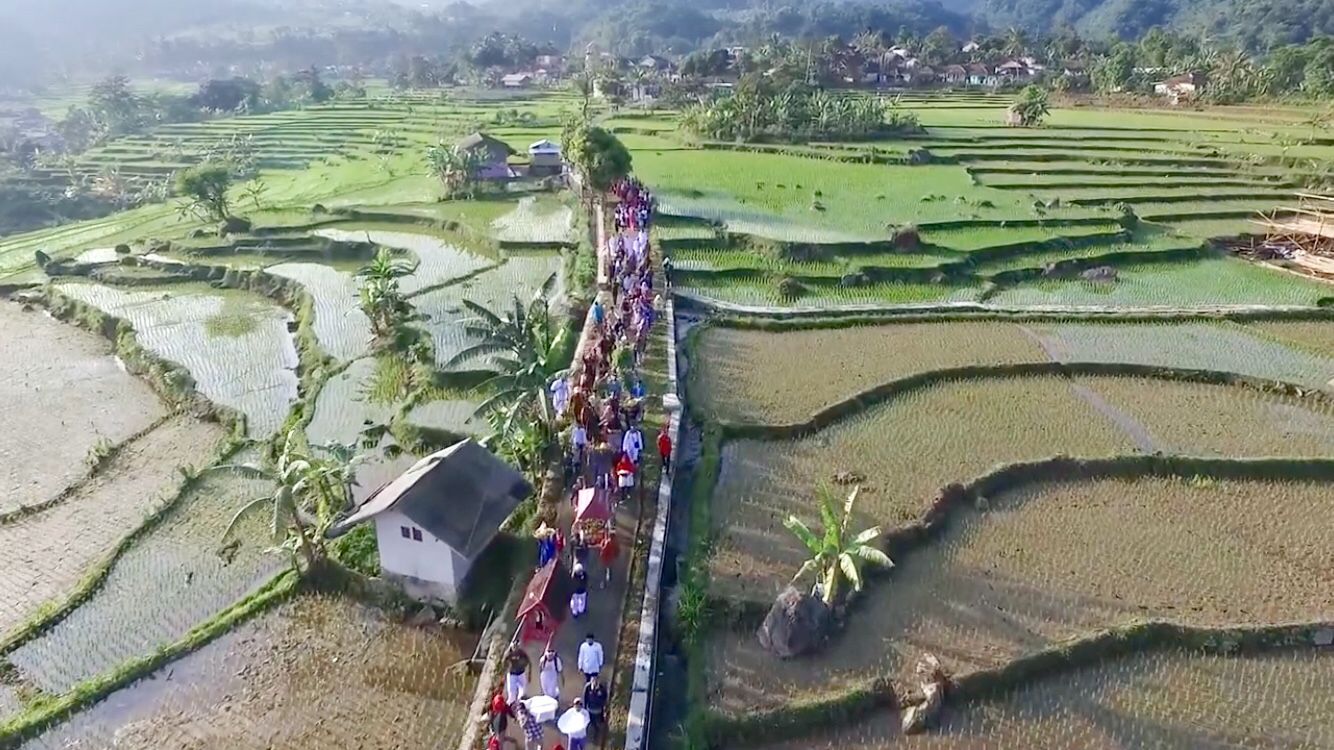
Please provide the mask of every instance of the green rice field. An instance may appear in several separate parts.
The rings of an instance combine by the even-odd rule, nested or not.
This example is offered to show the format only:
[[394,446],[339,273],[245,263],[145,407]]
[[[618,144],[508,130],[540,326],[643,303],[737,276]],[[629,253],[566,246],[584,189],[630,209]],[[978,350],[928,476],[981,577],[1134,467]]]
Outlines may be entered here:
[[[1114,109],[1062,98],[1039,128],[1004,126],[1008,92],[905,92],[896,105],[919,116],[921,132],[868,142],[700,143],[680,131],[676,111],[592,106],[600,123],[621,139],[659,204],[652,249],[672,261],[681,413],[661,579],[649,747],[684,750],[833,748],[1101,748],[1326,747],[1334,744],[1329,622],[1334,621],[1334,284],[1286,262],[1245,261],[1218,240],[1261,231],[1251,220],[1318,188],[1334,153],[1298,106]],[[472,723],[480,621],[465,628],[409,625],[421,608],[370,595],[387,585],[343,585],[381,570],[375,534],[360,531],[329,545],[334,587],[297,586],[292,552],[276,549],[270,507],[230,523],[240,507],[275,490],[270,480],[204,471],[222,462],[272,463],[288,441],[328,457],[337,443],[363,452],[350,493],[357,503],[457,436],[493,437],[482,404],[502,357],[454,358],[475,342],[466,300],[499,313],[531,298],[554,276],[558,320],[577,329],[593,252],[584,196],[537,178],[482,187],[476,199],[450,198],[427,166],[426,147],[482,130],[512,146],[521,169],[529,143],[560,138],[563,119],[584,105],[570,90],[395,92],[378,83],[369,99],[151,128],[29,175],[52,188],[113,173],[138,185],[167,181],[223,144],[243,142],[255,164],[228,196],[251,230],[224,236],[170,201],[0,239],[0,363],[15,436],[0,439],[0,748],[452,746]],[[859,487],[842,531],[894,558],[832,602],[832,627],[805,653],[781,660],[756,637],[779,593],[823,591],[798,571],[811,555],[784,521],[825,530],[818,494],[845,497]],[[397,283],[411,309],[395,336],[373,336],[362,267],[382,248],[414,268]],[[904,737],[896,704],[920,700],[914,666],[929,653],[958,684],[925,734]],[[638,587],[658,514],[646,503],[634,533]],[[619,653],[633,655],[641,589],[627,597]],[[649,409],[654,418],[675,408],[656,368]],[[615,700],[633,671],[624,658],[608,666]],[[36,103],[50,110],[84,94],[61,92]]]

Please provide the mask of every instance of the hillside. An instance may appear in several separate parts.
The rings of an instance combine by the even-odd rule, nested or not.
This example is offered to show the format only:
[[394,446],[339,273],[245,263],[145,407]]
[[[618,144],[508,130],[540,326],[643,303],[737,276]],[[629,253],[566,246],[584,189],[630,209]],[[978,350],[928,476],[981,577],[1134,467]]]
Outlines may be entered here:
[[1278,44],[1302,42],[1314,36],[1334,33],[1334,4],[1328,0],[985,0],[978,9],[978,16],[994,27],[1018,26],[1038,33],[1071,25],[1084,35],[1096,38],[1104,37],[1137,38],[1155,25],[1217,38],[1224,37],[1234,38],[1253,49],[1261,49]]

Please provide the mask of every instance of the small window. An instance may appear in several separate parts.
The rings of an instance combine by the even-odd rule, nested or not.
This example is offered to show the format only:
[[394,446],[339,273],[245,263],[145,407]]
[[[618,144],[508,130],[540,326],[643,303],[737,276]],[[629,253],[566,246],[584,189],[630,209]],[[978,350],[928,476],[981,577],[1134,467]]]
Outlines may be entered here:
[[419,542],[422,541],[422,533],[420,529],[414,527],[411,531],[412,531],[412,539]]
[[406,539],[411,538],[410,528],[406,526],[401,526],[400,528],[401,532],[401,536]]

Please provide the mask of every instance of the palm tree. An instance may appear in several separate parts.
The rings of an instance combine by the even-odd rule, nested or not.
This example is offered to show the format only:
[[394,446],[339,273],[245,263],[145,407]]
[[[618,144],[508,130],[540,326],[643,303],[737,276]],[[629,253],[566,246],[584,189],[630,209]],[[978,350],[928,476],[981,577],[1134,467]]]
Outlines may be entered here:
[[282,451],[271,468],[252,464],[228,464],[211,468],[209,472],[225,472],[274,483],[273,493],[251,500],[235,513],[224,531],[222,539],[225,543],[246,515],[263,506],[271,507],[271,532],[276,539],[286,537],[283,547],[300,551],[310,572],[325,560],[324,534],[337,514],[350,507],[352,502],[351,488],[355,485],[355,471],[365,457],[354,454],[351,447],[339,445],[320,446],[327,456],[321,457],[299,447],[297,429],[287,433]]
[[357,275],[361,280],[359,294],[361,308],[370,320],[375,334],[382,339],[390,338],[413,314],[414,308],[399,288],[399,279],[415,272],[416,264],[394,256],[388,249],[381,247],[372,262],[358,271]]
[[881,537],[881,527],[871,527],[849,538],[848,528],[860,487],[853,489],[843,503],[841,517],[836,508],[836,501],[831,491],[822,489],[816,495],[824,527],[821,535],[817,535],[804,523],[793,514],[783,523],[806,547],[811,556],[792,578],[793,585],[808,574],[815,574],[823,602],[832,606],[838,601],[842,581],[846,578],[856,592],[863,588],[861,568],[865,563],[884,568],[893,567],[893,561],[873,543]]
[[1012,58],[1017,58],[1021,57],[1026,53],[1028,40],[1023,30],[1017,27],[1011,27],[1005,32],[1003,51],[1006,56]]
[[478,386],[491,394],[476,410],[480,415],[499,409],[509,409],[515,418],[537,418],[544,426],[551,426],[555,421],[547,390],[549,383],[562,369],[558,360],[568,332],[551,317],[550,300],[557,278],[553,273],[526,305],[515,295],[510,309],[501,316],[470,300],[462,302],[475,316],[464,322],[464,332],[479,341],[460,351],[445,364],[448,368],[477,358],[489,357],[488,365],[497,369],[496,374]]

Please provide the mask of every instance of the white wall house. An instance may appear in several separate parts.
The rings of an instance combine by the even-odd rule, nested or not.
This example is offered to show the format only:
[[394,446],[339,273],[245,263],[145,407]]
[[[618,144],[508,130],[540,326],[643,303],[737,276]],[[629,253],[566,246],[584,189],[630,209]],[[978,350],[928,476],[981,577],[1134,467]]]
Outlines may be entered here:
[[382,576],[401,585],[407,594],[422,601],[455,604],[474,562],[496,536],[502,523],[532,490],[521,474],[469,439],[420,460],[405,473],[376,490],[346,517],[329,528],[329,538],[341,536],[358,524],[374,520]]

